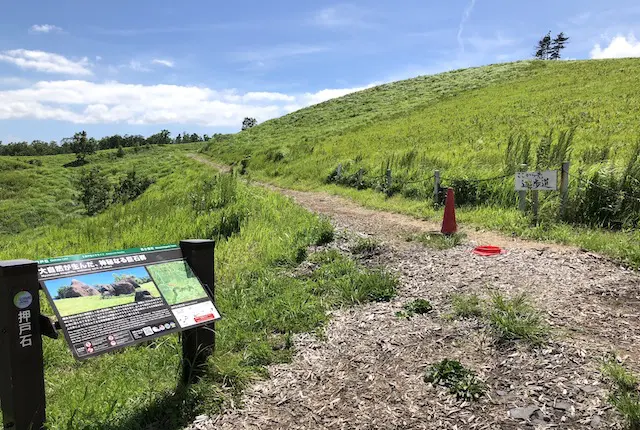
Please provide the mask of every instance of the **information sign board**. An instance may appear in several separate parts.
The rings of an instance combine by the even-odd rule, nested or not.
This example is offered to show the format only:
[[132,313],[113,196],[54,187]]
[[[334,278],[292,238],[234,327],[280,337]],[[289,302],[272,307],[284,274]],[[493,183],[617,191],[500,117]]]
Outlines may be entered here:
[[151,247],[38,260],[39,281],[51,304],[74,356],[80,360],[169,334],[205,325],[221,318],[207,290],[184,259],[180,248],[175,245]]
[[548,171],[532,172],[516,172],[515,177],[515,190],[518,191],[537,190],[544,191],[550,191],[557,190],[557,171],[553,170]]

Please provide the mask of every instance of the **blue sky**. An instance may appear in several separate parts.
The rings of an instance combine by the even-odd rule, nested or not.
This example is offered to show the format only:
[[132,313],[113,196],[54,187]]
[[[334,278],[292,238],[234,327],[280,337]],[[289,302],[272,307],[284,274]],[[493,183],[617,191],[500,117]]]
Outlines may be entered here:
[[0,18],[0,141],[33,140],[59,140],[83,129],[97,137],[115,133],[148,135],[167,127],[174,135],[184,130],[208,134],[238,131],[244,116],[253,116],[263,121],[327,99],[384,82],[465,67],[530,58],[535,42],[550,29],[554,34],[562,30],[572,38],[563,56],[573,59],[640,56],[640,5],[631,0],[580,0],[523,2],[499,0],[453,0],[446,2],[422,0],[376,0],[343,2],[282,0],[233,2],[189,0],[184,1],[152,0],[90,2],[77,0],[35,1],[4,1]]
[[136,267],[93,274],[77,276],[67,278],[63,278],[44,282],[47,289],[52,297],[56,296],[60,287],[70,285],[73,279],[83,282],[89,286],[93,286],[103,284],[109,284],[115,281],[114,275],[130,275],[139,278],[150,277],[144,267]]

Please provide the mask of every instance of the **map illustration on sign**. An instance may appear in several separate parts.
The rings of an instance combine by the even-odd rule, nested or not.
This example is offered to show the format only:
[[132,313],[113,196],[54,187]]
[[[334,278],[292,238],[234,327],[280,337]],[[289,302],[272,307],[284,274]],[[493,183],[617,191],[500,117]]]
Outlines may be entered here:
[[200,299],[209,298],[200,282],[191,269],[184,260],[180,260],[147,266],[148,270],[160,291],[169,305],[174,305]]
[[45,281],[45,286],[55,302],[55,305],[61,317],[148,300],[162,296],[144,267],[133,267],[131,268]]

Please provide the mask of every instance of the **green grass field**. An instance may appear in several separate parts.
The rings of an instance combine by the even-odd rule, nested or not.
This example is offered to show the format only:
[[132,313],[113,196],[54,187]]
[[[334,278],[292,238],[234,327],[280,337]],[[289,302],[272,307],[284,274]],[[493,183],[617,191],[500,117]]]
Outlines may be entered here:
[[[100,309],[108,308],[133,303],[135,298],[135,294],[123,295],[110,298],[102,298],[102,296],[95,296],[70,298],[54,300],[59,313],[62,317]],[[149,291],[153,297],[160,297],[160,294],[153,282],[141,284],[139,291]]]
[[147,269],[153,278],[169,305],[173,305],[207,297],[207,295],[199,281],[188,266],[183,261],[177,261],[147,266]]
[[[439,169],[444,187],[461,180],[490,178],[501,175],[527,158],[530,169],[535,169],[536,161],[552,158],[553,148],[543,151],[541,141],[553,130],[553,143],[558,141],[560,132],[575,129],[570,151],[563,158],[570,162],[570,196],[574,211],[583,211],[579,205],[585,194],[585,181],[599,171],[612,172],[619,178],[634,153],[634,146],[640,139],[637,113],[640,107],[640,75],[634,71],[640,66],[640,59],[581,61],[525,61],[461,70],[386,84],[313,106],[264,123],[249,130],[210,141],[203,150],[216,160],[230,164],[249,158],[248,173],[254,178],[293,188],[323,190],[352,198],[368,206],[407,213],[431,219],[440,219],[442,212],[432,207],[433,171]],[[512,176],[501,180],[488,181],[486,191],[488,198],[480,197],[478,203],[464,206],[459,212],[459,220],[481,227],[496,229],[529,238],[573,244],[611,256],[634,266],[640,265],[640,235],[634,223],[624,219],[614,220],[628,227],[612,232],[579,222],[570,224],[557,222],[558,192],[543,194],[540,225],[532,228],[531,219],[518,213]],[[363,168],[364,191],[326,182],[340,163],[346,177]],[[528,157],[507,157],[508,140],[522,138],[532,142]],[[387,167],[392,169],[394,195],[390,200],[379,190],[385,186],[383,176]],[[588,195],[601,212],[606,212],[608,205],[616,206],[621,198],[619,194],[600,202],[596,196]],[[630,216],[638,220],[637,204]],[[549,168],[561,168],[555,160]],[[637,188],[630,184],[628,189],[635,193]],[[577,220],[582,213],[573,213]]]
[[[101,151],[89,157],[90,164],[80,167],[62,167],[76,158],[73,154],[37,157],[0,157],[0,248],[4,237],[46,224],[56,224],[61,225],[71,220],[84,216],[84,208],[76,199],[77,192],[75,184],[84,168],[98,167],[112,181],[125,175],[127,171],[134,170],[139,174],[157,179],[165,176],[186,163],[180,155],[186,151],[192,151],[197,146],[190,144],[164,148],[156,147],[127,148],[125,157],[117,158],[115,150]],[[146,162],[151,158],[156,158],[154,163]]]
[[[328,310],[332,307],[373,300],[385,300],[393,295],[395,280],[384,272],[366,270],[336,254],[324,259],[321,265],[327,272],[321,278],[297,279],[290,276],[293,267],[306,258],[307,246],[332,241],[333,229],[329,222],[308,212],[283,196],[244,183],[230,176],[218,176],[208,167],[186,158],[182,146],[152,149],[135,160],[138,170],[164,172],[151,187],[133,202],[113,206],[93,218],[79,214],[63,221],[42,219],[36,225],[21,232],[5,235],[0,243],[0,259],[31,259],[172,243],[188,238],[215,239],[216,303],[224,318],[216,327],[216,353],[210,360],[205,379],[187,389],[180,386],[181,348],[178,336],[166,336],[147,345],[136,346],[81,362],[75,361],[64,340],[44,339],[44,353],[48,425],[51,430],[70,429],[121,430],[153,427],[167,429],[183,429],[197,414],[218,412],[225,399],[238,396],[250,381],[265,376],[265,365],[288,360],[293,355],[291,337],[294,333],[321,330],[328,318]],[[65,157],[41,157],[54,174],[66,175]],[[104,165],[113,175],[120,175],[131,166],[125,165],[111,167]],[[41,196],[40,204],[55,209],[56,202]],[[47,315],[53,315],[42,293],[42,312]],[[110,159],[108,152],[94,155],[93,160]]]

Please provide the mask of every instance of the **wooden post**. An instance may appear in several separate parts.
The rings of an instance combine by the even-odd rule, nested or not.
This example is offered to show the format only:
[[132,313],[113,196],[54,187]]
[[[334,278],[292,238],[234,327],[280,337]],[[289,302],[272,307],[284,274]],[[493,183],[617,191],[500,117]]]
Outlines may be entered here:
[[338,180],[340,180],[342,176],[342,165],[343,164],[339,163],[337,168],[336,175]]
[[15,260],[13,261],[0,261],[0,401],[3,417],[3,428],[15,430],[39,430],[45,427],[45,390],[43,352],[40,319],[40,302],[38,276],[38,267],[36,262],[25,260]]
[[362,182],[364,170],[360,168],[357,174],[357,183],[356,187],[358,190],[362,186]]
[[532,204],[533,208],[534,224],[536,225],[538,224],[538,220],[539,200],[539,191],[537,190],[533,190],[532,193]]
[[570,162],[563,162],[562,166],[561,175],[561,184],[560,188],[561,194],[560,219],[564,219],[565,215],[568,196],[569,174]]
[[440,178],[440,171],[435,169],[434,174],[434,195],[433,193],[434,206],[439,204],[439,198]]
[[391,169],[387,169],[386,172],[386,178],[385,191],[387,196],[389,197],[391,196],[392,178],[392,174]]
[[[522,190],[518,192],[519,196],[518,198],[519,200],[519,210],[524,214],[526,214],[527,205],[526,198],[526,190]],[[520,167],[520,171],[526,171],[527,169],[527,165],[525,164],[521,164]]]
[[[206,373],[206,365],[208,357],[213,354],[215,347],[215,322],[192,329],[186,330],[182,333],[183,371],[182,376],[185,386],[196,381]],[[215,304],[214,256],[215,242],[211,240],[181,240],[180,247],[184,257],[194,273],[202,283],[210,298]]]

